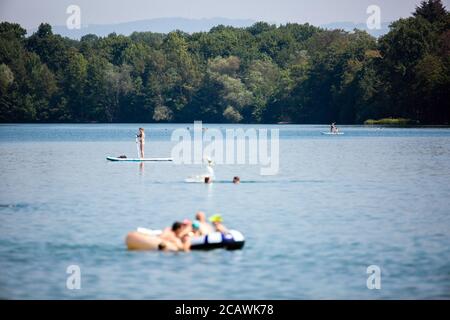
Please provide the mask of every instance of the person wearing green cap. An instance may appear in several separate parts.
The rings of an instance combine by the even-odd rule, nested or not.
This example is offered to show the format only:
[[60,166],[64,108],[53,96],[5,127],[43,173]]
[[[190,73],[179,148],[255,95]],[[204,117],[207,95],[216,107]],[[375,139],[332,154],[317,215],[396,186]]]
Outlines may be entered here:
[[228,233],[228,229],[222,224],[223,220],[220,214],[215,214],[209,218],[209,220],[213,225],[216,231],[219,232],[224,233],[222,234]]
[[196,220],[195,220],[192,223],[192,231],[194,236],[199,236],[203,235],[201,233],[200,226],[201,228],[200,221]]

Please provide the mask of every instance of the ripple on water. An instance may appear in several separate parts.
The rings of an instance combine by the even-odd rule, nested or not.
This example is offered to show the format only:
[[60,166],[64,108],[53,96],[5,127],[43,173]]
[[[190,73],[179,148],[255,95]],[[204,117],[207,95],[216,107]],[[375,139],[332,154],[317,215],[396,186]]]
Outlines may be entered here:
[[[0,167],[0,298],[90,299],[94,298],[177,299],[311,299],[450,298],[450,216],[448,211],[450,163],[450,129],[411,129],[344,127],[345,137],[325,137],[320,134],[324,126],[280,126],[280,170],[277,176],[260,176],[259,166],[216,165],[216,181],[211,185],[185,183],[184,179],[202,171],[202,166],[166,164],[118,164],[106,162],[105,156],[111,154],[136,154],[133,136],[137,125],[72,125],[0,125]],[[189,253],[129,252],[125,249],[124,238],[127,232],[137,227],[162,228],[177,220],[191,218],[198,209],[208,214],[221,213],[227,226],[240,230],[247,237],[244,250],[233,252],[222,250]],[[149,139],[146,152],[160,156],[169,155],[173,144],[170,140],[170,130],[187,125],[148,125]],[[82,290],[75,292],[65,289],[67,265],[79,264],[82,274]],[[366,290],[366,268],[373,263],[382,268],[382,290]],[[237,174],[241,179],[241,185],[233,185],[230,181]]]

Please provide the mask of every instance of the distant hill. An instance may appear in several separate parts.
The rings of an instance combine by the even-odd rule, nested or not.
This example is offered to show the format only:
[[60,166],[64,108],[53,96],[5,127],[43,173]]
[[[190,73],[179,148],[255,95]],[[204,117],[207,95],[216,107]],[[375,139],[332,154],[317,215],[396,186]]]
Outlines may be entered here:
[[[181,30],[188,33],[208,31],[213,27],[219,25],[223,25],[237,27],[249,27],[257,21],[249,19],[233,19],[220,17],[204,19],[192,19],[186,18],[174,17],[172,18],[159,18],[135,21],[113,24],[98,24],[82,25],[81,29],[68,30],[66,26],[53,26],[53,32],[73,39],[78,39],[87,34],[95,34],[99,36],[106,36],[113,32],[124,35],[129,35],[135,31],[140,32],[149,31],[159,33],[168,33],[175,30]],[[388,32],[388,27],[389,23],[383,23],[381,30],[369,30],[365,23],[341,22],[337,22],[321,25],[320,27],[328,29],[342,29],[346,31],[351,31],[355,28],[365,30],[370,34],[377,37]],[[27,31],[30,36],[36,29],[31,29]]]
[[[189,33],[204,31],[208,31],[213,27],[219,25],[224,25],[238,27],[248,27],[255,23],[255,20],[245,19],[211,18],[205,19],[171,18],[157,18],[155,19],[143,20],[112,24],[93,24],[81,26],[81,29],[76,29],[70,30],[65,26],[53,26],[53,32],[74,39],[78,39],[87,34],[95,34],[99,36],[106,36],[113,32],[124,35],[129,35],[135,31],[140,32],[149,31],[159,33],[168,33],[175,30],[180,30]],[[36,29],[32,30],[28,30],[28,34],[32,34]]]
[[334,22],[336,23],[331,23],[323,25],[321,25],[322,28],[331,29],[342,29],[346,31],[352,31],[356,29],[364,30],[370,34],[375,37],[378,37],[387,33],[388,33],[389,29],[389,24],[392,22],[386,22],[381,24],[381,29],[377,30],[377,29],[370,30],[365,23],[343,22]]

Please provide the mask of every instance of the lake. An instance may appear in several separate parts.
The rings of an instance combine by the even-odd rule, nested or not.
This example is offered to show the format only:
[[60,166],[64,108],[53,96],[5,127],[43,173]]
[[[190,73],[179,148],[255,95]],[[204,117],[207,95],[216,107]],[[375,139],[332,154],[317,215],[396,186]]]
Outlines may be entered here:
[[[186,183],[185,178],[205,171],[201,165],[183,165],[172,163],[117,163],[105,161],[107,155],[136,155],[134,136],[139,124],[6,124],[0,126],[0,280],[0,298],[7,299],[395,299],[450,299],[450,128],[384,128],[342,125],[343,136],[324,136],[319,132],[328,130],[328,126],[286,125],[203,125],[212,128],[278,128],[280,139],[280,162],[278,175],[262,176],[257,165],[215,165],[216,181],[211,185]],[[127,251],[124,242],[125,235],[138,227],[159,228],[171,225],[173,221],[193,217],[198,209],[210,214],[221,213],[226,225],[242,232],[246,238],[245,248],[237,251],[216,250],[181,253]],[[169,157],[174,143],[170,139],[173,129],[184,128],[193,124],[146,124],[146,156]],[[75,264],[81,269],[81,290],[68,290],[66,268]],[[381,289],[368,290],[366,268],[375,264],[381,268]],[[243,183],[236,185],[229,182],[237,174]]]

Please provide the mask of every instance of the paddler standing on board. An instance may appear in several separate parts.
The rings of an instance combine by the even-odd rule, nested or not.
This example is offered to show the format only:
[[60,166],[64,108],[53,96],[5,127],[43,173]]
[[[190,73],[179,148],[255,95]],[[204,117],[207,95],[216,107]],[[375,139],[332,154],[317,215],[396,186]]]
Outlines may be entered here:
[[144,158],[144,154],[145,138],[144,128],[139,128],[139,131],[137,135],[136,136],[136,142],[138,145],[138,149],[140,158],[142,159]]
[[330,132],[334,134],[338,133],[338,127],[337,129],[336,124],[334,121],[331,125],[330,130]]

